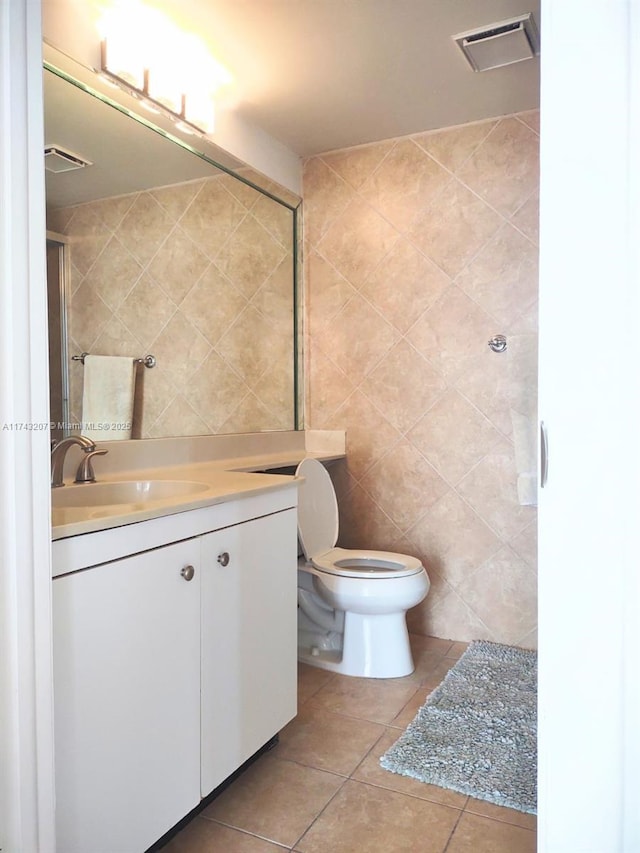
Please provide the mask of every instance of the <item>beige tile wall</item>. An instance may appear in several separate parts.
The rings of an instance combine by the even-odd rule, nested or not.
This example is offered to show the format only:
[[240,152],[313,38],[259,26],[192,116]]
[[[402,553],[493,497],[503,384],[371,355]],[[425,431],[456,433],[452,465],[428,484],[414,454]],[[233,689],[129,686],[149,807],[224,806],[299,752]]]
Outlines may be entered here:
[[[70,352],[114,355],[156,355],[157,366],[150,370],[138,368],[135,434],[138,438],[294,428],[293,335],[293,236],[291,211],[232,177],[225,175],[89,203],[48,213],[48,227],[70,237],[72,292],[69,314]],[[71,421],[81,422],[82,394],[82,365],[70,361]]]
[[[426,601],[409,614],[409,626],[414,632],[462,641],[479,638],[528,646],[536,646],[536,509],[518,504],[510,411],[525,397],[535,407],[536,371],[516,361],[516,336],[537,333],[537,278],[538,112],[529,113],[322,154],[306,161],[304,175],[304,254],[306,309],[307,427],[347,429],[348,459],[332,469],[341,508],[341,545],[396,550],[421,556],[432,581]],[[491,353],[486,342],[496,333],[505,334],[515,344],[503,354]]]

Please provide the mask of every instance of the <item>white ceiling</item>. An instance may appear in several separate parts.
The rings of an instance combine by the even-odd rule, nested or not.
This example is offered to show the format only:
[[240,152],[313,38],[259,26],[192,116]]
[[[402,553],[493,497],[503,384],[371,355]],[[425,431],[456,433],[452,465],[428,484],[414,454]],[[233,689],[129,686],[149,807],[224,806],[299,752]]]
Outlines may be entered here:
[[478,27],[482,27],[530,11],[539,25],[539,0],[145,0],[164,11],[186,29],[197,33],[207,41],[213,54],[234,74],[234,89],[228,94],[239,113],[302,156],[538,107],[539,99],[539,58],[483,73],[473,73],[450,36]]
[[[227,95],[227,106],[303,157],[336,149],[535,108],[539,100],[539,58],[480,74],[472,72],[450,36],[530,11],[538,22],[539,0],[481,0],[144,0],[145,4],[162,9],[184,29],[204,36],[213,54],[233,72],[234,82]],[[49,74],[45,76],[45,141],[75,151],[95,164],[89,169],[57,175],[47,173],[47,204],[56,207],[205,176],[216,171],[135,122]],[[116,0],[64,0],[59,22],[73,20],[68,7],[89,17],[92,34],[102,9]],[[197,145],[214,161],[236,170],[241,163],[214,146],[210,152],[201,138]],[[55,9],[60,0],[44,0],[44,11]],[[136,101],[124,104],[137,111]],[[90,74],[89,85],[100,85]],[[120,91],[118,101],[128,100]]]

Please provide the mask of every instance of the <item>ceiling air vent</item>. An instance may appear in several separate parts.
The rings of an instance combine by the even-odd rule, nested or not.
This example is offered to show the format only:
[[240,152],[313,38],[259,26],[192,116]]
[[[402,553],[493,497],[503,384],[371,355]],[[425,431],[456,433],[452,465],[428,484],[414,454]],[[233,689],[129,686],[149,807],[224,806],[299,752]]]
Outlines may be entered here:
[[527,13],[504,21],[456,35],[452,37],[458,45],[474,71],[484,71],[516,63],[539,55],[540,47],[539,34],[531,13]]
[[45,169],[50,172],[59,173],[79,169],[93,164],[89,161],[61,146],[57,145],[47,145],[44,150],[45,164]]

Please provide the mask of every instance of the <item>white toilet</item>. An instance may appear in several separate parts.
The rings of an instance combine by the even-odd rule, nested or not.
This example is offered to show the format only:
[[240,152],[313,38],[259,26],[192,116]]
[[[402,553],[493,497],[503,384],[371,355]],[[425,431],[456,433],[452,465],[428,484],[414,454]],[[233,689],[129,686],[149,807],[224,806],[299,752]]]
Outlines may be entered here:
[[338,535],[338,507],[334,489],[327,470],[318,460],[308,458],[299,463],[296,474],[303,479],[299,489],[298,532],[304,556],[298,561],[298,659],[309,664],[346,675],[380,678],[400,677],[410,674],[414,668],[406,624],[406,611],[423,600],[429,589],[430,581],[420,561],[414,557],[390,552],[334,548]]

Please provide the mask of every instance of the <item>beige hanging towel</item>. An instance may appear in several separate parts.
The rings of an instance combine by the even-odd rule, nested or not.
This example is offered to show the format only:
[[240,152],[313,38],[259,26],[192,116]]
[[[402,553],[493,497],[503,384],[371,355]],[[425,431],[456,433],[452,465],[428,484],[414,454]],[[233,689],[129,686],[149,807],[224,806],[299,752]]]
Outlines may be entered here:
[[134,358],[97,355],[86,355],[84,361],[83,403],[82,414],[82,434],[95,441],[131,439],[132,427],[136,365]]
[[536,506],[538,501],[537,458],[538,449],[537,438],[537,336],[534,334],[512,335],[509,340],[508,360],[511,385],[512,405],[510,413],[512,421],[518,503],[524,506]]

